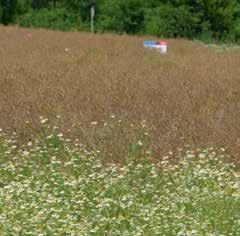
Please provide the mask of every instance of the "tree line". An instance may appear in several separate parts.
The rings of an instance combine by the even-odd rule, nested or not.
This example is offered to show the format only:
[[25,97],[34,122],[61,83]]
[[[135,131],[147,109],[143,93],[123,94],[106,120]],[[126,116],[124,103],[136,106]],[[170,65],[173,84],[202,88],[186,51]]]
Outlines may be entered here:
[[196,38],[204,40],[217,40],[240,41],[240,0],[142,0],[46,0],[0,0],[0,23],[5,25],[12,24],[16,24],[26,27],[38,27],[62,30],[90,30],[90,9],[93,5],[96,11],[95,20],[95,28],[97,32],[114,32],[118,33],[155,35],[161,37],[182,37],[191,39]]

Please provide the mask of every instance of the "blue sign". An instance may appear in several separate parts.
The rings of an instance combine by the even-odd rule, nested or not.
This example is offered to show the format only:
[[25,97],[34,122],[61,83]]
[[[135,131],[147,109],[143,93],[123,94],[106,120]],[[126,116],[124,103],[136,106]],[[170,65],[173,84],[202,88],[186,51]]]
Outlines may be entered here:
[[144,41],[144,47],[155,47],[157,45],[156,41]]

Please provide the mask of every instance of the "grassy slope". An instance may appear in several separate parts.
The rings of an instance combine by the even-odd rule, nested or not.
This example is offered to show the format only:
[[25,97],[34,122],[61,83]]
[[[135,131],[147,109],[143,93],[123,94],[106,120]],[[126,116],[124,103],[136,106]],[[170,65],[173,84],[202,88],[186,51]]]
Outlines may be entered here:
[[[30,31],[16,28],[0,28],[0,107],[1,111],[0,124],[8,134],[0,130],[0,235],[7,235],[175,235],[239,235],[240,224],[239,175],[234,170],[234,166],[225,163],[226,156],[223,150],[216,152],[212,148],[200,151],[175,154],[171,153],[160,161],[153,160],[153,149],[161,154],[188,142],[193,145],[229,145],[237,163],[239,145],[239,86],[237,53],[219,55],[199,45],[184,40],[169,40],[171,49],[168,55],[164,56],[142,49],[142,39],[123,36],[102,35],[93,36],[88,34],[52,32],[48,31],[31,31],[31,35],[26,34]],[[100,158],[102,156],[110,160],[128,157],[124,164],[103,165]],[[60,127],[49,128],[48,119],[42,117],[39,122],[39,115],[48,116],[52,122]],[[62,137],[61,129],[68,136],[79,136],[79,140],[69,140]],[[25,146],[18,146],[18,140],[31,139]],[[41,130],[41,135],[35,140],[36,132]],[[170,160],[178,158],[178,166]],[[62,119],[55,119],[55,115],[61,115]],[[90,152],[85,148],[95,150]]]
[[[126,36],[116,36],[108,34],[100,35],[93,35],[85,33],[70,33],[54,32],[43,30],[30,30],[11,27],[0,27],[0,34],[0,127],[17,132],[21,138],[28,137],[37,130],[40,115],[46,116],[53,120],[56,115],[60,115],[64,121],[60,125],[65,134],[71,128],[71,136],[77,136],[90,146],[117,156],[119,152],[123,155],[127,144],[134,134],[133,123],[137,128],[144,119],[149,127],[150,141],[154,150],[160,155],[187,144],[199,147],[228,147],[233,159],[239,163],[240,143],[240,85],[239,68],[240,54],[236,52],[219,54],[199,44],[183,40],[169,40],[169,53],[164,56],[142,48],[143,38]],[[103,123],[108,122],[110,115],[115,115],[117,120],[121,120],[126,123],[114,130],[104,128]],[[88,125],[93,121],[97,121],[99,125],[93,129]],[[25,124],[26,119],[31,122],[32,128]],[[81,122],[80,128],[75,127]]]

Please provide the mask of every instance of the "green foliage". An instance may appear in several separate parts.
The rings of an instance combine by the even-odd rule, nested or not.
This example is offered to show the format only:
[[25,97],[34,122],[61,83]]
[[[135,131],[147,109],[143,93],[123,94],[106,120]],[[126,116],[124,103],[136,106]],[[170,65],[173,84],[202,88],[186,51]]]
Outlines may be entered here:
[[[70,0],[68,1],[62,1],[62,4],[73,12],[77,13],[81,16],[82,20],[90,20],[90,9],[92,5],[94,5],[96,6],[95,0]],[[98,4],[100,4],[102,1],[103,0],[98,0]]]
[[148,10],[145,23],[145,30],[147,34],[151,34],[163,37],[187,37],[191,38],[195,35],[196,27],[198,22],[198,18],[193,15],[190,10],[188,6],[183,6],[175,7],[171,5],[163,5],[153,9]]
[[[232,41],[239,40],[240,36],[240,0],[172,0],[147,0],[149,1],[140,0],[77,0],[0,0],[0,22],[6,24],[14,22],[16,19],[20,19],[21,25],[27,26],[44,27],[54,29],[68,30],[74,27],[76,29],[83,29],[90,28],[90,10],[93,5],[96,13],[95,17],[96,31],[102,32],[107,31],[120,33],[139,34],[150,34],[165,37],[176,37],[195,38],[202,39],[207,42],[213,39],[218,40],[228,40]],[[81,19],[81,27],[78,26]]]
[[64,9],[55,9],[50,11],[46,9],[41,9],[43,10],[35,11],[31,11],[24,15],[20,17],[18,22],[20,26],[26,27],[43,28],[62,30],[64,31],[67,30],[75,29],[79,29],[81,25],[80,22],[79,16],[75,14],[71,13]]
[[15,18],[17,6],[17,0],[0,0],[0,7],[1,5],[0,13],[1,19],[0,17],[0,22],[6,25],[13,22]]
[[32,4],[32,8],[35,9],[40,9],[47,8],[49,4],[49,1],[47,0],[33,0],[31,6]]
[[144,11],[142,1],[136,0],[130,0],[126,2],[121,1],[117,0],[105,0],[103,4],[100,7],[100,15],[98,18],[97,24],[97,28],[102,31],[111,31],[123,33],[128,33],[132,34],[141,32],[143,28],[144,22]]
[[31,10],[31,0],[20,0],[22,1],[17,1],[17,14],[20,15],[25,14]]
[[234,24],[234,10],[236,6],[236,1],[234,0],[228,0],[230,1],[222,0],[199,0],[193,1],[187,0],[188,4],[192,7],[194,13],[198,15],[199,18],[201,23],[200,27],[202,32],[210,31],[213,32],[213,36],[216,38],[223,38],[228,34],[229,34]]
[[0,1],[0,24],[2,20],[2,15],[3,11],[2,6]]

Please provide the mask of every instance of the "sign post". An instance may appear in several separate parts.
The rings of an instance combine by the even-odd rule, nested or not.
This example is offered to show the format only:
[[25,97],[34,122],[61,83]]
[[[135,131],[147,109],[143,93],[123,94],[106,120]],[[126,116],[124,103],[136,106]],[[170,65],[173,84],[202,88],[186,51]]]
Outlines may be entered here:
[[94,3],[91,7],[91,32],[94,33],[94,22],[95,12],[95,8]]

